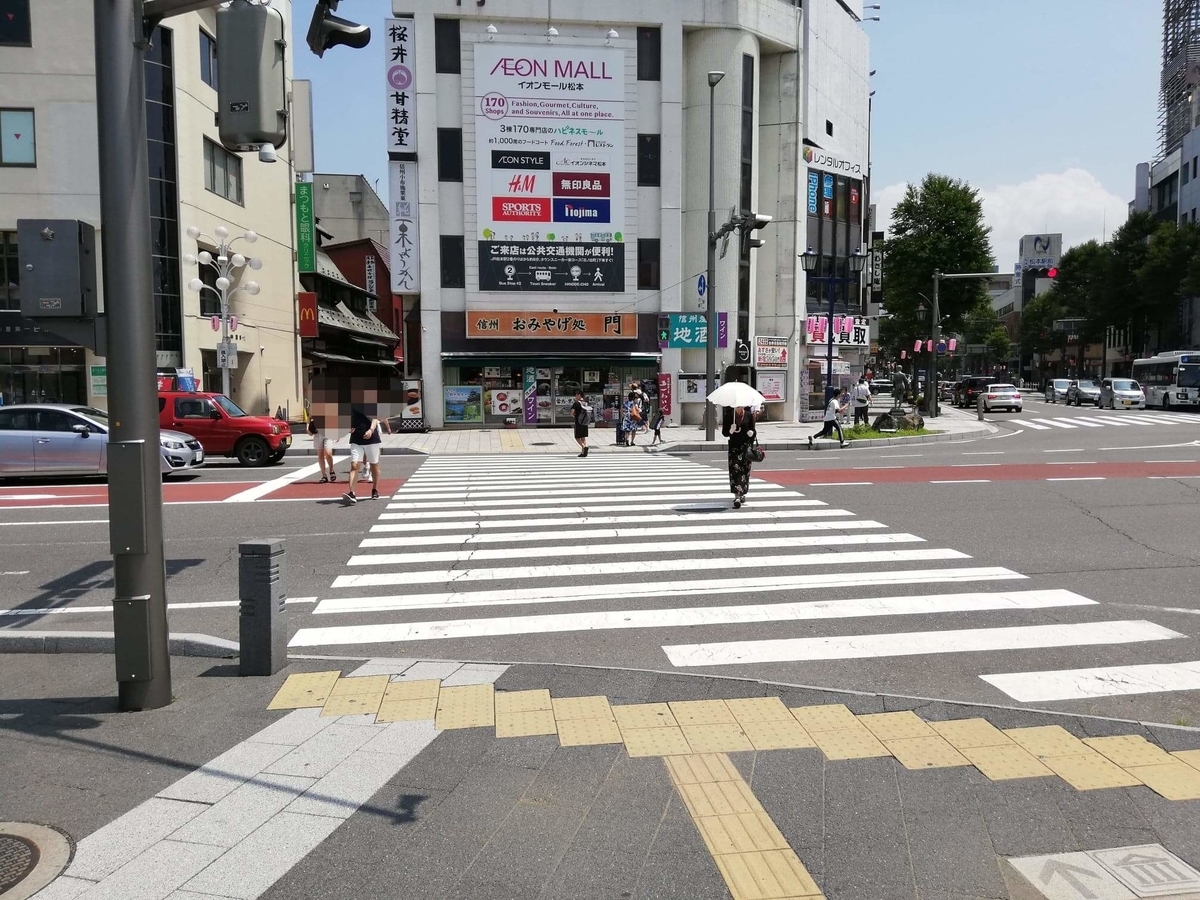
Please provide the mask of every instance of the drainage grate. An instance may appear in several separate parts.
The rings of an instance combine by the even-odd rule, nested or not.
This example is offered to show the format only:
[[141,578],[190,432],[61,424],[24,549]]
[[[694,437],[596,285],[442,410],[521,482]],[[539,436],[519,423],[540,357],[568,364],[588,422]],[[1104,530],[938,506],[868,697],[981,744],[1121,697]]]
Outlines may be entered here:
[[24,880],[36,867],[40,857],[37,845],[23,837],[7,834],[0,834],[0,896]]

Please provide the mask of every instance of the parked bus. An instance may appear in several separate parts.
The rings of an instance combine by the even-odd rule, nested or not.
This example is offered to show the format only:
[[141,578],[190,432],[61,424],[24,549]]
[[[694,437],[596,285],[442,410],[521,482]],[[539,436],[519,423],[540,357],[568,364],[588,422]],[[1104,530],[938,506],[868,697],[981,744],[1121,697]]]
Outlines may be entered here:
[[1132,378],[1139,382],[1145,392],[1147,408],[1156,407],[1167,411],[1173,407],[1200,408],[1200,351],[1170,351],[1161,353],[1154,357],[1135,360],[1132,365]]

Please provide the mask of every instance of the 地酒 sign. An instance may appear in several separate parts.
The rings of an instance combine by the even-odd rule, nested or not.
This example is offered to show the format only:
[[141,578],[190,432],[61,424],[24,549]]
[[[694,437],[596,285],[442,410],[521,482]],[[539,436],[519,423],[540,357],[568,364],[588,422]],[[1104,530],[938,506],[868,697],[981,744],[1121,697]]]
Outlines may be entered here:
[[636,339],[638,332],[638,318],[636,314],[600,313],[552,313],[486,310],[466,312],[466,337],[475,338]]
[[784,337],[762,336],[755,336],[755,368],[760,369],[787,369],[789,364],[788,357],[788,338]]
[[416,154],[416,90],[414,82],[415,56],[415,22],[413,17],[386,19],[384,48],[387,107],[387,147],[390,154]]
[[313,200],[313,186],[311,182],[301,182],[296,184],[295,191],[297,235],[296,240],[297,268],[300,273],[311,273],[316,271],[316,259],[317,249]]
[[[702,313],[668,313],[660,316],[660,325],[659,342],[660,349],[671,348],[707,348],[708,335],[707,316]],[[717,313],[717,346],[724,349],[728,344],[727,313]]]
[[474,47],[477,215],[480,291],[579,291],[607,293],[624,292],[625,144],[625,51],[619,48],[554,45],[479,44]]

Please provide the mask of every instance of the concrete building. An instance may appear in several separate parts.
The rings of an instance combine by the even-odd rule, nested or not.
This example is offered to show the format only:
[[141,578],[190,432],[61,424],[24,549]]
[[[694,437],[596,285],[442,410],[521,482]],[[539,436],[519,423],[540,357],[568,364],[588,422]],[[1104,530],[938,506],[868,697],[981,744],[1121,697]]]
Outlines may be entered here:
[[[145,63],[157,360],[161,372],[190,369],[205,388],[220,390],[221,374],[216,365],[217,332],[210,325],[220,306],[209,293],[191,294],[185,286],[195,276],[213,283],[216,275],[185,265],[184,256],[212,244],[187,238],[186,229],[194,224],[209,236],[222,224],[235,236],[252,229],[260,237],[252,246],[235,245],[262,260],[259,295],[237,294],[230,307],[237,320],[238,368],[232,372],[232,398],[251,413],[298,408],[302,391],[296,326],[291,201],[290,144],[281,150],[277,164],[260,164],[256,154],[234,155],[221,147],[214,122],[217,78],[215,9],[169,18],[157,28]],[[106,405],[105,360],[34,327],[20,316],[15,227],[19,218],[79,219],[96,227],[98,247],[103,245],[104,229],[99,207],[92,3],[87,0],[12,1],[17,13],[0,26],[0,106],[5,136],[0,158],[0,344],[0,388],[5,402],[55,400]],[[290,35],[291,2],[275,0]]]
[[315,216],[320,225],[332,235],[331,243],[372,240],[386,245],[389,231],[389,218],[387,208],[379,196],[377,187],[372,185],[363,175],[329,174],[314,173],[312,177]]
[[[613,420],[633,379],[649,387],[671,422],[699,423],[704,407],[701,275],[706,265],[710,113],[714,116],[717,223],[750,210],[773,217],[756,250],[732,238],[715,271],[716,301],[722,320],[718,367],[736,364],[738,341],[744,342],[772,419],[796,420],[822,394],[826,330],[808,314],[827,310],[826,290],[837,291],[836,321],[864,312],[858,287],[842,284],[806,290],[797,255],[810,246],[821,256],[820,275],[846,275],[849,255],[864,245],[863,222],[868,203],[868,41],[861,24],[862,0],[812,0],[800,5],[772,0],[672,0],[661,2],[559,0],[548,21],[546,4],[524,0],[497,7],[436,0],[419,8],[394,0],[395,21],[385,27],[384,52],[389,53],[390,197],[393,291],[415,297],[425,395],[428,424],[498,425],[512,419],[546,425],[564,423],[574,389],[583,389],[602,419]],[[839,370],[860,372],[867,352],[867,321],[854,318],[837,332]],[[709,71],[724,71],[710,110]]]

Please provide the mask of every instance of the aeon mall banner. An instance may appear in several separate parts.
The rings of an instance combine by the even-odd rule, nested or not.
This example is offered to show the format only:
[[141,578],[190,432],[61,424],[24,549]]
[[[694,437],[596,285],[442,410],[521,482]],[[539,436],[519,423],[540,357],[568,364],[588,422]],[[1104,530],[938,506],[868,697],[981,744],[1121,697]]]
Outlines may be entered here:
[[480,290],[487,291],[614,293],[624,291],[625,103],[625,55],[623,49],[545,45],[529,46],[478,44],[475,49],[475,106]]

